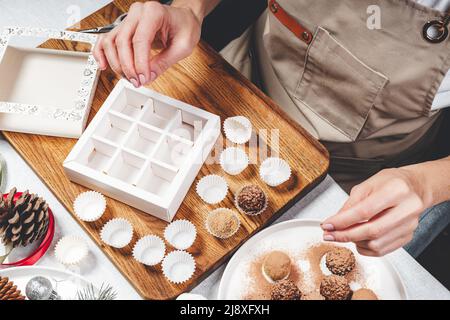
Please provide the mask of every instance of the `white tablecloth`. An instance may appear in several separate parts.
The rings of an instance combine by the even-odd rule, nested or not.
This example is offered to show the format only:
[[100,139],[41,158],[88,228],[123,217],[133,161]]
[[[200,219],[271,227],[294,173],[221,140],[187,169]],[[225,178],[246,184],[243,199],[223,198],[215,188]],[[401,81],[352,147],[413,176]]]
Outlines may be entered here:
[[[104,282],[111,284],[118,291],[118,297],[122,299],[140,299],[139,295],[89,237],[85,233],[66,210],[23,160],[1,136],[0,138],[0,152],[7,161],[9,174],[7,188],[15,186],[20,190],[29,189],[34,193],[38,193],[45,198],[53,209],[55,215],[57,228],[54,242],[65,235],[75,234],[84,236],[89,245],[90,255],[86,262],[78,269],[70,269],[82,275],[95,284],[99,285]],[[47,27],[63,28],[73,23],[73,14],[79,9],[81,19],[110,1],[108,0],[14,0],[0,0],[0,27],[7,25],[29,25]],[[410,297],[414,299],[450,299],[450,292],[403,250],[399,250],[387,257],[400,272]],[[279,221],[295,218],[324,218],[336,212],[345,200],[347,196],[331,178],[328,178],[312,192],[284,215]],[[216,298],[218,286],[224,267],[222,266],[192,291],[212,299]],[[50,251],[37,265],[53,267],[64,269],[64,267],[58,263]]]

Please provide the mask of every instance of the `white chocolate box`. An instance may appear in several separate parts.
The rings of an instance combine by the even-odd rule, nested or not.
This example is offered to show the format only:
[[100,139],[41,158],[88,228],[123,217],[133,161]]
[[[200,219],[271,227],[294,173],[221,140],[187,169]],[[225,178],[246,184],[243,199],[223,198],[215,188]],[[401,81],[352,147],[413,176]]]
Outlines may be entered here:
[[209,155],[220,133],[220,117],[203,110],[144,88],[135,89],[127,80],[120,80],[64,162],[64,169],[70,180],[100,192],[166,221],[172,220],[204,162]]
[[[99,75],[98,67],[92,54],[93,49],[97,39],[95,35],[39,28],[15,27],[6,27],[0,34],[0,130],[76,138],[81,135],[86,124]],[[91,47],[91,52],[80,52],[26,47],[15,45],[14,40],[23,40],[28,37],[41,40],[56,39],[88,43]]]

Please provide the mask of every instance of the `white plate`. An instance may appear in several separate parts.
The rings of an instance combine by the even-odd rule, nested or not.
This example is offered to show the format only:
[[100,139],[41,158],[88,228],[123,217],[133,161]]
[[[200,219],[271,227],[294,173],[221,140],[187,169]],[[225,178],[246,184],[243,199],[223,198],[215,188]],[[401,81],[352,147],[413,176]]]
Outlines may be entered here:
[[25,294],[25,288],[29,280],[36,276],[42,276],[47,278],[52,282],[54,290],[60,295],[63,300],[71,300],[76,299],[76,291],[87,287],[91,284],[88,280],[81,276],[71,272],[46,267],[28,266],[26,267],[17,267],[0,270],[0,276],[9,278],[9,280],[14,282],[21,291],[24,296]]
[[[249,284],[248,271],[251,263],[256,257],[260,256],[264,253],[273,250],[283,250],[293,252],[300,252],[305,250],[313,244],[322,242],[323,232],[320,226],[320,221],[298,219],[277,224],[264,230],[253,237],[249,240],[237,251],[228,264],[223,275],[219,288],[218,299],[223,300],[241,299]],[[403,282],[395,268],[384,258],[375,258],[365,257],[358,254],[353,244],[343,245],[352,250],[355,254],[358,263],[363,271],[363,275],[366,281],[366,285],[376,293],[381,300],[400,300],[407,299],[407,294]]]

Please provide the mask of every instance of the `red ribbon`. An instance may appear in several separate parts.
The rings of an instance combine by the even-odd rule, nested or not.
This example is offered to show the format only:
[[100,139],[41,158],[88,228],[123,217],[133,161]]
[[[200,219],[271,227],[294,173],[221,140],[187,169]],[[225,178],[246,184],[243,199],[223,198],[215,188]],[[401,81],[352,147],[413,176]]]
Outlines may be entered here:
[[[0,264],[0,266],[27,266],[34,265],[48,250],[52,242],[54,236],[55,226],[54,216],[50,208],[48,208],[49,218],[49,224],[47,232],[44,238],[36,250],[29,256],[23,259],[16,262],[10,263],[6,263]],[[14,198],[15,202],[22,194],[22,192],[17,192]],[[4,193],[3,198],[5,198],[9,195]]]

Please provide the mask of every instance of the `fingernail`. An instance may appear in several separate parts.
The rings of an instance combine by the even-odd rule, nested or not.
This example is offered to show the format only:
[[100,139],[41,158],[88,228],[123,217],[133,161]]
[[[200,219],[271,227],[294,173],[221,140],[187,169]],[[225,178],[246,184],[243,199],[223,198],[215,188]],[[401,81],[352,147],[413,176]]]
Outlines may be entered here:
[[333,231],[335,230],[334,225],[330,224],[322,224],[321,227],[323,230],[328,231]]
[[137,87],[138,89],[139,85],[136,79],[132,78],[131,77],[130,81],[136,89]]
[[151,72],[150,77],[150,82],[152,82],[157,78],[157,74],[155,72]]
[[145,85],[147,82],[145,76],[143,74],[139,74],[139,78],[141,85]]
[[335,239],[333,235],[327,234],[323,236],[323,240],[326,241],[335,241]]

